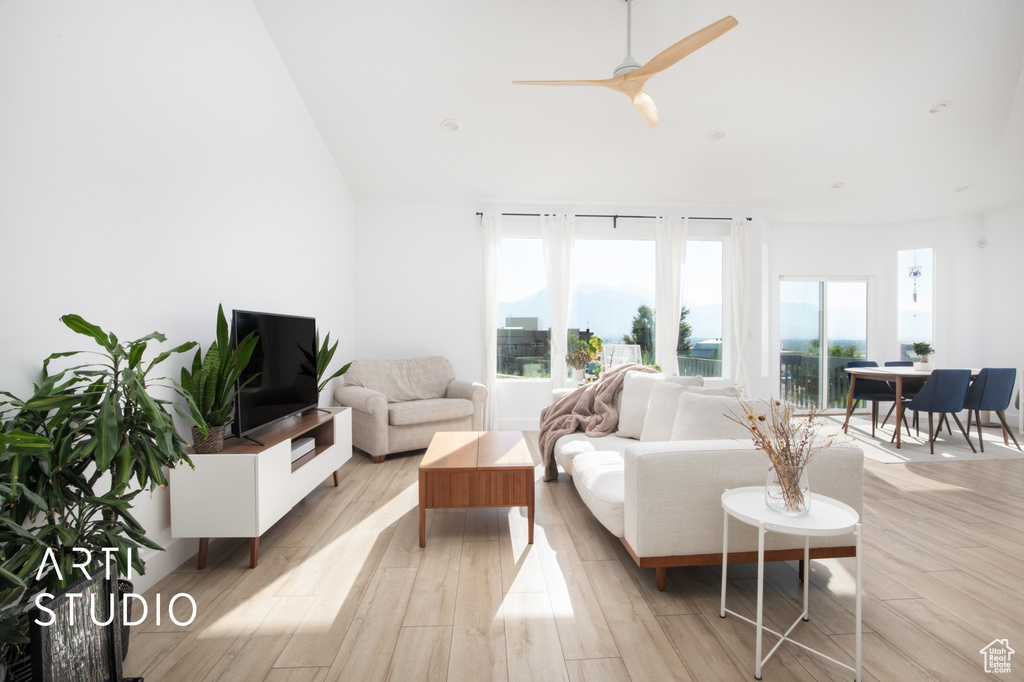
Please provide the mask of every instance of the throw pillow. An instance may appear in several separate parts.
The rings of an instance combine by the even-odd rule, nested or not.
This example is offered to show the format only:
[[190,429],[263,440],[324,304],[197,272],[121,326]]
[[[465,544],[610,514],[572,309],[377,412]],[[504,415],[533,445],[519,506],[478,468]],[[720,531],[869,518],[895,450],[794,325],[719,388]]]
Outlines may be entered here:
[[734,387],[723,387],[717,388],[680,385],[664,381],[653,386],[640,440],[644,441],[663,441],[672,440],[673,428],[679,408],[679,399],[682,394],[691,392],[696,394],[735,397],[739,397],[739,391]]
[[[735,396],[702,395],[690,392],[682,394],[679,399],[676,417],[671,431],[670,440],[749,439],[751,434],[746,427],[731,420],[726,415],[734,415],[740,419],[744,418],[740,404]],[[769,406],[765,401],[753,400],[751,405],[756,415],[768,414]]]
[[629,371],[624,378],[619,412],[618,431],[618,436],[637,439],[641,438],[651,392],[655,385],[663,381],[680,385],[703,386],[703,377],[666,377],[666,375]]

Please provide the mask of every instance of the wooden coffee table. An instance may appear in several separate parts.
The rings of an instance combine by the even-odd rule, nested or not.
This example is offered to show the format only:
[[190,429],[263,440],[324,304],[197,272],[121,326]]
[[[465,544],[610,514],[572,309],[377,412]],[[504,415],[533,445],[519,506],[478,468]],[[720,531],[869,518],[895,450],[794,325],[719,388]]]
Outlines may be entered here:
[[439,432],[435,434],[419,466],[419,546],[425,547],[426,510],[442,508],[477,508],[526,506],[528,510],[529,544],[534,542],[534,464],[522,432]]

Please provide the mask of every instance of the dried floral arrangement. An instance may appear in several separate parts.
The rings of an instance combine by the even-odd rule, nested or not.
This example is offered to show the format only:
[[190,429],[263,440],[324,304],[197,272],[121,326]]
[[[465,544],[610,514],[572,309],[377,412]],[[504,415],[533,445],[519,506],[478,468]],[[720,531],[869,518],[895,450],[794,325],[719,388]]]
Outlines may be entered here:
[[[820,437],[819,433],[826,423],[818,406],[811,406],[805,415],[796,416],[794,405],[771,398],[767,401],[751,401],[741,396],[739,400],[743,415],[733,413],[724,415],[749,430],[755,447],[766,454],[782,488],[782,494],[787,510],[794,511],[807,508],[800,482],[806,465],[818,453],[832,446],[837,434],[833,433]],[[768,410],[764,412],[755,409],[754,402],[767,404]]]

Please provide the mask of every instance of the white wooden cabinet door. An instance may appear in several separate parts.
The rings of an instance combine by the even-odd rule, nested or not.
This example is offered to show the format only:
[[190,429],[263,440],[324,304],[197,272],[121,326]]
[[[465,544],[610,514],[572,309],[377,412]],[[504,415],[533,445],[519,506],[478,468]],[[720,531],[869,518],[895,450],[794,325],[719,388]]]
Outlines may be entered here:
[[256,456],[251,454],[198,454],[191,456],[195,469],[182,465],[170,470],[171,518],[171,532],[173,537],[257,537]]
[[264,451],[257,456],[256,480],[258,519],[258,531],[255,536],[261,535],[292,508],[293,502],[290,492],[291,464],[291,440],[286,440]]

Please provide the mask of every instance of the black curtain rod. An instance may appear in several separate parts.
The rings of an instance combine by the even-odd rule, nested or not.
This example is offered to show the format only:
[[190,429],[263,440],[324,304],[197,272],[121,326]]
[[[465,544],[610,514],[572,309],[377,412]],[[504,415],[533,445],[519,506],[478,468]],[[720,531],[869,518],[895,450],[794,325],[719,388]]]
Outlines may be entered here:
[[[613,219],[613,229],[617,229],[617,220],[620,218],[635,219],[654,219],[659,216],[641,215],[596,214],[577,214],[573,217],[592,218],[609,218]],[[525,217],[539,217],[543,214],[537,213],[501,213],[502,216]],[[728,220],[732,220],[732,218],[718,217],[699,217],[691,216],[690,219],[695,220],[709,220],[713,221]],[[476,212],[476,216],[483,216],[483,212]],[[752,217],[746,217],[746,221],[751,221]]]

